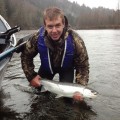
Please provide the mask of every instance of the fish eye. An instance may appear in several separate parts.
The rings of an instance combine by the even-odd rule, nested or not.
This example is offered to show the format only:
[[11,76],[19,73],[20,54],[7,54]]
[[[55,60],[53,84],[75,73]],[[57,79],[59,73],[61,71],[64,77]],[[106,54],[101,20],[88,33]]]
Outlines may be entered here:
[[93,93],[95,93],[95,91],[93,90],[90,91]]

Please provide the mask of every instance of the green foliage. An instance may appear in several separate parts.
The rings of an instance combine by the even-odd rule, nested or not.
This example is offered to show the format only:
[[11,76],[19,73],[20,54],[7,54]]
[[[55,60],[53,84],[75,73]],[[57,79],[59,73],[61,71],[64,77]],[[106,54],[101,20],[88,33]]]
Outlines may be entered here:
[[6,10],[5,1],[4,0],[0,0],[0,14],[5,17],[6,17]]
[[106,9],[102,7],[92,9],[88,7],[87,8],[84,4],[81,6],[79,5],[75,2],[72,3],[67,0],[0,0],[0,14],[9,22],[11,26],[20,25],[22,29],[38,29],[43,23],[42,16],[43,10],[51,6],[55,6],[60,8],[64,11],[66,16],[67,16],[70,25],[75,28],[79,29],[102,28],[110,28],[110,27],[114,28],[114,25],[116,28],[120,28],[115,26],[120,26],[120,10],[115,11],[115,10]]

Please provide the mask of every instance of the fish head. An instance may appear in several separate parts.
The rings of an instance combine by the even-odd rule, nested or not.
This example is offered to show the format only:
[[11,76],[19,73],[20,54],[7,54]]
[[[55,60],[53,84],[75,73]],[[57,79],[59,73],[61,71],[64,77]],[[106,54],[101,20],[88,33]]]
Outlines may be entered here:
[[97,95],[99,93],[94,90],[90,90],[92,89],[85,88],[84,91],[83,95],[85,96],[83,97],[90,98],[95,98]]

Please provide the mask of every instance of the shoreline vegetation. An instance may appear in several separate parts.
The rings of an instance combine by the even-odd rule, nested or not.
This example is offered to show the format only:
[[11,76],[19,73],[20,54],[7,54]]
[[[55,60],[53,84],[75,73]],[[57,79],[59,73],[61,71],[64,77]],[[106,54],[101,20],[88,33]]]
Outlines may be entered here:
[[107,26],[94,26],[86,27],[88,26],[84,27],[81,27],[78,29],[83,30],[90,30],[99,29],[97,30],[102,29],[120,29],[120,25],[107,25],[109,26],[105,25]]
[[40,26],[43,25],[43,12],[46,8],[54,6],[61,8],[64,12],[69,21],[69,24],[75,29],[120,29],[120,15],[119,2],[116,6],[116,10],[102,7],[94,8],[90,8],[84,4],[80,6],[77,2],[71,2],[67,0],[0,0],[0,14],[7,20],[11,27],[17,26],[16,25],[20,26],[22,30],[30,30],[39,29]]

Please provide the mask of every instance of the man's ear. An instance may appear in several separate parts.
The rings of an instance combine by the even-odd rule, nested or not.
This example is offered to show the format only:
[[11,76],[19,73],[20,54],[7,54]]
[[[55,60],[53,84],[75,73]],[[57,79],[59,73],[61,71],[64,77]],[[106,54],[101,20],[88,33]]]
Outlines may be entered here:
[[45,30],[45,34],[47,34],[46,26],[44,24],[43,26]]
[[68,27],[68,20],[66,16],[64,16],[65,22],[65,27]]
[[46,31],[46,25],[44,24],[43,26]]

